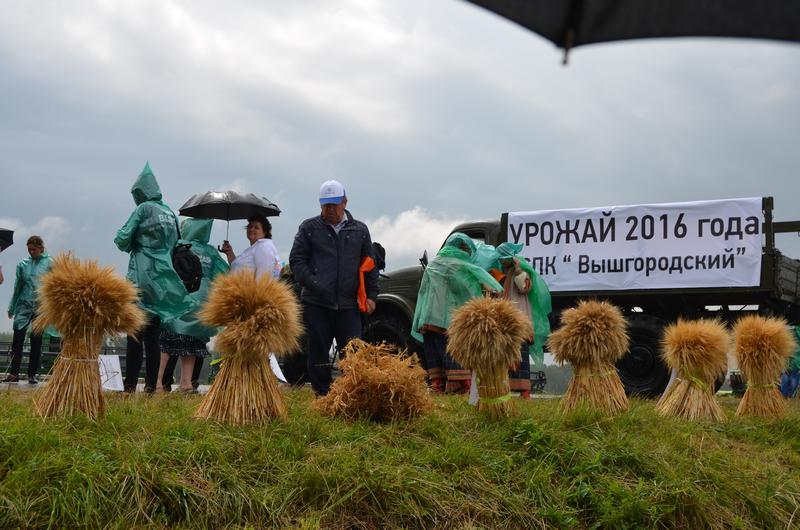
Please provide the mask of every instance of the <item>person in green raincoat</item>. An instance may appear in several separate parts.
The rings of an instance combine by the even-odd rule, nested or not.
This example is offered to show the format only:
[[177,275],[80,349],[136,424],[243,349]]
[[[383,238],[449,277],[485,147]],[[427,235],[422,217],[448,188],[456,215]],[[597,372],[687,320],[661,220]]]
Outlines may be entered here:
[[[27,249],[30,256],[17,264],[14,289],[8,309],[8,317],[13,319],[13,333],[11,357],[11,364],[8,375],[3,382],[17,382],[19,378],[19,373],[25,336],[28,328],[36,316],[38,308],[37,291],[41,277],[51,269],[53,261],[45,250],[44,243],[41,237],[34,235],[27,239]],[[28,367],[28,382],[35,385],[38,381],[36,375],[39,367],[42,345],[42,334],[31,331],[30,352]]]
[[530,398],[530,362],[531,356],[537,366],[543,366],[543,348],[550,331],[548,315],[552,310],[551,299],[549,289],[541,277],[524,258],[518,255],[524,245],[506,242],[497,246],[496,250],[502,276],[503,296],[531,320],[534,333],[532,340],[523,342],[521,349],[521,358],[518,367],[509,374],[510,390],[517,392],[524,398]]
[[421,283],[411,331],[412,336],[423,343],[423,357],[429,380],[434,391],[464,393],[469,391],[471,376],[471,372],[458,365],[446,351],[446,333],[450,323],[452,312],[471,299],[482,296],[485,292],[501,292],[503,287],[486,271],[470,261],[476,249],[475,242],[465,234],[456,232],[450,235],[437,255],[425,269]]
[[151,393],[155,391],[160,361],[159,338],[160,326],[167,325],[196,306],[197,302],[190,296],[172,265],[172,251],[178,240],[177,216],[162,200],[160,188],[148,162],[130,190],[136,207],[123,227],[118,230],[114,242],[121,251],[130,253],[130,257],[127,277],[140,291],[140,304],[149,317],[148,325],[135,337],[129,336],[127,341],[126,370],[124,385],[126,392],[135,392],[139,371],[141,367],[143,345],[146,357],[145,391]]
[[196,390],[204,359],[209,354],[206,345],[210,338],[216,334],[216,330],[203,325],[197,317],[197,311],[207,298],[210,284],[218,275],[228,271],[229,267],[216,248],[209,243],[213,223],[213,219],[186,218],[181,223],[181,243],[191,245],[190,251],[198,256],[202,269],[202,278],[199,289],[189,294],[198,304],[197,308],[172,321],[171,329],[163,328],[160,336],[161,352],[161,363],[157,389],[164,389],[169,392],[174,379],[173,373],[179,357],[181,361],[181,374],[180,391],[185,392]]

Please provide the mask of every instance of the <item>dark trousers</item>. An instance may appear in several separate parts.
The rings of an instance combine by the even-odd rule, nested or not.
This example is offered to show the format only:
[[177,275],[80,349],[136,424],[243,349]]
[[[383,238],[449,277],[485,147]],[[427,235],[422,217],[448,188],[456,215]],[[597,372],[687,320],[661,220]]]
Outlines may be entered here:
[[[162,384],[165,388],[169,388],[174,382],[174,372],[179,356],[175,355],[171,355],[168,359],[162,379]],[[199,385],[199,381],[200,373],[202,369],[205,357],[195,357],[192,375],[192,384],[193,388],[197,389]]]
[[135,392],[143,357],[143,348],[146,357],[145,372],[145,392],[154,392],[156,385],[160,361],[160,347],[159,343],[160,327],[160,320],[159,316],[152,316],[146,327],[135,336],[127,336],[126,364],[124,386],[126,392]]
[[334,337],[340,350],[353,338],[361,338],[361,317],[358,308],[334,310],[310,304],[303,304],[303,313],[306,330],[308,366],[307,371],[314,392],[318,395],[326,395],[329,391],[332,380],[329,352]]
[[[28,326],[18,330],[14,330],[13,334],[11,356],[11,364],[9,374],[18,376],[22,357],[22,351]],[[42,345],[42,335],[32,332],[30,342],[30,351],[28,367],[28,376],[31,377],[35,376],[38,370],[40,361]]]

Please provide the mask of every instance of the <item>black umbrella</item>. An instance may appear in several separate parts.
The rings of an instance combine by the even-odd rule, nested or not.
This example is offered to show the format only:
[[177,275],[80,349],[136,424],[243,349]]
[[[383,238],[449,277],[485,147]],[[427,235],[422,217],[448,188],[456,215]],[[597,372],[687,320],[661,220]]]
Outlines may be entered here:
[[281,213],[279,207],[264,197],[259,197],[251,193],[241,193],[234,191],[210,191],[205,193],[194,195],[179,209],[179,213],[184,216],[199,218],[227,220],[246,219],[252,215],[277,216]]
[[569,49],[580,45],[629,39],[675,37],[736,37],[800,41],[800,3],[796,0],[466,0],[498,14],[539,34],[565,50],[564,63]]
[[4,250],[13,244],[13,230],[7,229],[0,229],[0,251]]

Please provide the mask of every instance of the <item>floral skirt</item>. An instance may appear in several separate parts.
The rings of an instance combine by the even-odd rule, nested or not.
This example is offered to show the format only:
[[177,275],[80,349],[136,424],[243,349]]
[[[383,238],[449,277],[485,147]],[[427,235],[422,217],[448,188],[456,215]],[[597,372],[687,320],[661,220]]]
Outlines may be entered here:
[[206,345],[209,339],[201,339],[187,335],[178,334],[168,330],[162,329],[159,337],[160,349],[163,353],[166,353],[171,356],[188,356],[205,357],[209,355]]

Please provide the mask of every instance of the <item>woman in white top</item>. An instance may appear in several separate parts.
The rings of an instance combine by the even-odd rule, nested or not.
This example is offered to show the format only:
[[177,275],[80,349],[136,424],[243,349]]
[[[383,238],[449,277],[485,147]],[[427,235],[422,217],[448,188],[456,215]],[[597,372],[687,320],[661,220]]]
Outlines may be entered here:
[[[271,238],[271,224],[265,216],[255,215],[247,218],[246,234],[250,243],[249,247],[236,256],[229,242],[225,240],[220,248],[221,252],[225,254],[233,272],[241,270],[253,270],[257,279],[266,273],[277,279],[280,274],[279,260],[277,250]],[[270,358],[271,368],[280,382],[286,382],[275,355],[271,353]]]
[[226,239],[220,249],[226,256],[233,272],[245,269],[253,270],[257,279],[266,273],[275,278],[279,278],[280,268],[277,250],[271,238],[271,225],[266,217],[256,215],[248,218],[246,233],[250,246],[237,256],[233,253],[233,248]]

